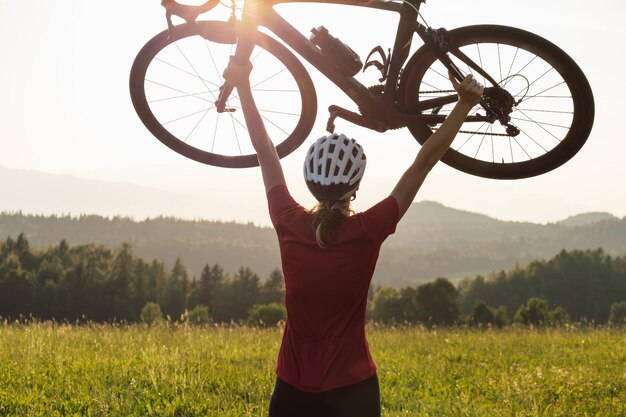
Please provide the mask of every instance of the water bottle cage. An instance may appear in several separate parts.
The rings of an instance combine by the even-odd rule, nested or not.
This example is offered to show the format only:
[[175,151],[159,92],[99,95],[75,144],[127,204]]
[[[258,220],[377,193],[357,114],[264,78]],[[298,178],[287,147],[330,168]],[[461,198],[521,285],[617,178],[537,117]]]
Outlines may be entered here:
[[[389,48],[387,55],[381,46],[376,46],[378,47],[373,48],[371,52],[367,55],[365,66],[364,64],[363,73],[369,67],[373,66],[380,71],[382,76],[378,81],[383,82],[387,79],[388,75],[391,58],[391,51]],[[378,53],[380,55],[382,62],[375,60],[370,60],[370,59],[374,53]]]

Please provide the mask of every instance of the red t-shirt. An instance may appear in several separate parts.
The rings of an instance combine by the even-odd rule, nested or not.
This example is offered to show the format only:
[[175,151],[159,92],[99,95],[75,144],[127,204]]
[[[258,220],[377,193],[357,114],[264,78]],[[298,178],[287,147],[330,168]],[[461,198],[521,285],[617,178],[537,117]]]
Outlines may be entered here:
[[316,242],[312,215],[292,198],[286,186],[280,185],[271,189],[267,195],[271,219],[278,236],[285,282],[285,299],[287,318],[276,369],[278,378],[303,391],[320,392],[360,382],[375,374],[376,368],[371,356],[365,334],[365,319],[368,290],[382,243],[394,231],[398,220],[399,209],[396,201],[391,195],[368,210],[346,218],[337,229],[334,241],[327,248],[321,249]]

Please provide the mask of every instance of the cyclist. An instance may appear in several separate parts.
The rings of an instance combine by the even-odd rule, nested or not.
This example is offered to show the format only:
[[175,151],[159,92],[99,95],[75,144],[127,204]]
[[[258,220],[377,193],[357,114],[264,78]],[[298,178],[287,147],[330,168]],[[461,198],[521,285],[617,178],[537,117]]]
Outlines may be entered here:
[[389,196],[365,212],[353,214],[349,203],[355,196],[365,169],[366,159],[361,145],[343,135],[328,135],[317,140],[307,152],[304,168],[305,182],[319,203],[313,210],[304,209],[291,196],[287,188],[279,158],[256,107],[249,84],[250,62],[239,66],[232,57],[223,77],[236,87],[252,143],[257,153],[267,196],[270,216],[278,237],[285,283],[287,318],[276,368],[277,376],[269,407],[269,416],[361,417],[380,416],[380,396],[375,364],[370,354],[364,328],[368,289],[382,243],[395,229],[397,223],[408,209],[427,174],[448,149],[469,111],[479,100],[484,88],[469,74],[460,84],[451,76],[451,81],[459,96],[458,102],[446,120],[421,148],[414,161],[402,176]]

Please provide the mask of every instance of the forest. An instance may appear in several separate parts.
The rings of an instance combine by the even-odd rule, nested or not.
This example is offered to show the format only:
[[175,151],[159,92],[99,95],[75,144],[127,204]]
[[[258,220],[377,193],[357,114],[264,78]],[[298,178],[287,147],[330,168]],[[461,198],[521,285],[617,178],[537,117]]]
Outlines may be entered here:
[[[391,286],[398,289],[431,281],[438,276],[444,276],[455,282],[464,277],[479,274],[486,275],[492,272],[552,257],[563,249],[570,250],[602,247],[606,253],[615,256],[626,256],[626,219],[618,219],[606,213],[588,213],[545,225],[523,222],[502,221],[483,215],[450,208],[434,202],[414,203],[402,220],[401,226],[383,245],[373,281],[376,286]],[[139,221],[121,217],[108,218],[94,215],[73,216],[41,216],[18,213],[1,213],[0,218],[0,240],[24,233],[32,247],[44,249],[65,239],[70,245],[101,244],[113,250],[125,242],[131,244],[135,255],[147,259],[159,259],[170,270],[178,257],[193,275],[199,276],[207,262],[216,263],[227,273],[235,275],[241,266],[241,259],[246,259],[246,266],[264,278],[281,266],[276,236],[272,228],[240,223],[158,217]]]
[[[262,278],[247,266],[241,266],[235,274],[226,273],[220,265],[207,263],[198,276],[192,275],[179,258],[170,270],[159,260],[148,261],[134,255],[131,244],[125,243],[114,249],[94,244],[69,245],[63,240],[45,249],[32,249],[23,233],[0,242],[0,316],[8,320],[30,319],[75,322],[143,322],[165,319],[172,321],[194,320],[205,323],[275,324],[285,318],[283,281],[281,271],[277,270]],[[560,325],[574,321],[592,324],[622,324],[626,315],[626,257],[614,257],[599,249],[582,251],[562,251],[549,260],[534,261],[523,267],[518,266],[485,276],[466,277],[456,286],[444,277],[419,285],[400,288],[371,286],[368,319],[388,324],[420,324],[428,326],[444,326],[464,324],[502,327],[512,322],[537,325]]]

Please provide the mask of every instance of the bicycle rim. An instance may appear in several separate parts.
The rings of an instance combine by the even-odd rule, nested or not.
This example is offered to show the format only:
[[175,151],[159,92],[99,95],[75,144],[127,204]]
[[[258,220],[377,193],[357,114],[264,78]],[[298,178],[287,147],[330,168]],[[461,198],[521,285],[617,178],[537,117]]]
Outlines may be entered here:
[[[592,92],[584,75],[572,59],[550,42],[538,36],[518,29],[499,26],[484,25],[456,29],[449,32],[451,46],[460,50],[493,77],[497,83],[511,94],[516,103],[510,115],[512,124],[519,128],[520,134],[516,136],[508,134],[505,127],[498,122],[466,122],[442,160],[450,166],[471,174],[490,178],[503,179],[527,178],[547,172],[561,165],[574,156],[586,141],[593,123],[594,106]],[[426,100],[451,94],[451,85],[445,68],[430,51],[423,47],[412,58],[403,77],[403,102],[407,109],[419,108],[420,103]],[[416,124],[408,127],[422,145],[438,127]],[[493,86],[482,75],[452,54],[452,59],[465,74],[472,74],[487,87]],[[455,105],[451,103],[422,113],[447,115]],[[469,115],[485,115],[484,109],[477,105]]]
[[[164,31],[147,43],[138,55],[131,71],[130,86],[132,100],[140,119],[156,138],[173,150],[189,158],[207,164],[232,168],[252,167],[259,164],[247,130],[236,90],[231,94],[226,107],[232,110],[219,114],[214,106],[223,83],[222,74],[235,50],[235,37],[231,26],[225,22],[203,21],[193,25],[179,25],[172,32]],[[303,142],[312,128],[316,114],[316,99],[314,87],[307,72],[295,56],[279,43],[260,32],[250,59],[254,66],[250,78],[253,95],[269,136],[274,143],[281,158],[289,154]]]

